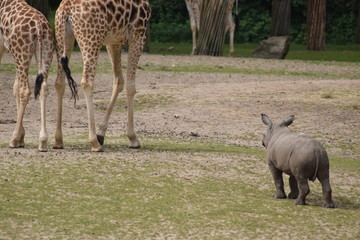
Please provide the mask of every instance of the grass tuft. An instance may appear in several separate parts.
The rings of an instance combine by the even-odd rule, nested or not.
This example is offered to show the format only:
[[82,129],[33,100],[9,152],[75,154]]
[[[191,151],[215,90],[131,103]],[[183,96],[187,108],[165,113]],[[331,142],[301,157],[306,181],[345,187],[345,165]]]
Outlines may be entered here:
[[324,91],[321,95],[321,98],[327,99],[331,99],[335,98],[335,96],[334,91],[327,91],[325,93]]

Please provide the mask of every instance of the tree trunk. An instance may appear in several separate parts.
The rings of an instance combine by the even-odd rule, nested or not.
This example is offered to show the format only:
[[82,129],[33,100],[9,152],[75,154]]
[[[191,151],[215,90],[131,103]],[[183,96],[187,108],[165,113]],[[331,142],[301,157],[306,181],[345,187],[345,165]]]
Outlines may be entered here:
[[358,1],[358,10],[357,23],[356,34],[356,38],[355,42],[358,44],[360,44],[360,1]]
[[203,0],[200,9],[200,26],[195,54],[198,55],[223,56],[223,49],[225,38],[226,16],[227,10],[230,0]]
[[273,0],[272,3],[272,17],[270,31],[270,36],[288,36],[290,35],[291,15],[291,0]]
[[307,49],[310,50],[321,51],[325,49],[325,25],[326,19],[325,21],[326,13],[326,0],[308,0],[307,13]]
[[49,6],[49,0],[26,0],[29,5],[30,5],[44,14],[45,17],[48,18]]

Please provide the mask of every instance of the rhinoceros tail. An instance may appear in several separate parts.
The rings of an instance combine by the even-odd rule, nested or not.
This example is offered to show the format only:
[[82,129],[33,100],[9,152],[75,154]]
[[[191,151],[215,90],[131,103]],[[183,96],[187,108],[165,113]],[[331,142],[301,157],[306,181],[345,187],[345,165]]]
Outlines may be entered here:
[[314,175],[308,180],[310,180],[314,182],[316,180],[319,166],[319,163],[323,156],[322,157],[322,152],[316,149],[314,153],[315,155],[315,161],[316,163]]

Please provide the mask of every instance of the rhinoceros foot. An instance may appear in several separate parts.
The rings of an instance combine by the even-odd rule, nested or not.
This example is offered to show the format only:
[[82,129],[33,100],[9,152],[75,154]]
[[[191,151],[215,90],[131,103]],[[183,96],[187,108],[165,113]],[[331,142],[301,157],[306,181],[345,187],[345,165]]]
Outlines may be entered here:
[[295,205],[308,205],[305,201],[305,200],[300,199],[296,199],[294,202]]
[[283,193],[276,193],[272,196],[276,199],[285,199],[288,197]]
[[329,202],[331,203],[323,203],[323,205],[322,206],[326,208],[335,208],[335,206],[333,202]]
[[290,192],[288,196],[289,199],[297,199],[298,195],[298,191],[297,193],[295,192]]

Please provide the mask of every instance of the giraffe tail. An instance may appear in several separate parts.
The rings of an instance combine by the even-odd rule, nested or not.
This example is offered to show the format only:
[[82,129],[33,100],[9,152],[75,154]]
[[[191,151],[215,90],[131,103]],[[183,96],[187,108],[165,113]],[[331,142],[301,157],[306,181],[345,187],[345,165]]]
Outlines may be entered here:
[[34,93],[35,97],[36,100],[37,98],[40,94],[42,84],[44,80],[44,75],[41,73],[39,73],[36,78],[35,85]]
[[76,104],[76,100],[80,97],[78,97],[77,85],[73,78],[72,78],[70,69],[68,65],[69,61],[67,56],[63,56],[60,61],[63,69],[67,78],[69,87],[70,87],[72,94],[71,98],[74,98],[74,104]]
[[44,76],[42,72],[43,58],[43,30],[42,25],[39,21],[41,20],[39,19],[38,18],[36,22],[37,36],[37,50],[36,50],[38,53],[38,74],[36,78],[34,91],[35,99],[40,95],[41,87],[44,80]]

